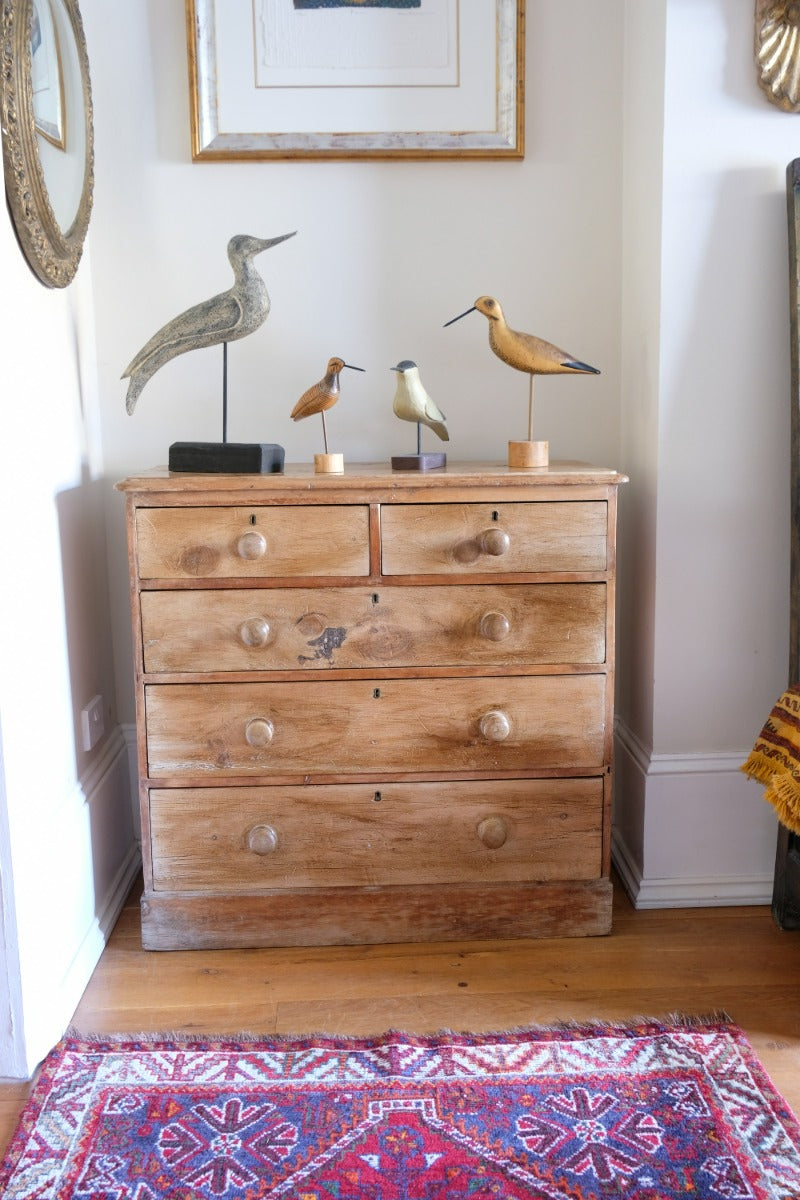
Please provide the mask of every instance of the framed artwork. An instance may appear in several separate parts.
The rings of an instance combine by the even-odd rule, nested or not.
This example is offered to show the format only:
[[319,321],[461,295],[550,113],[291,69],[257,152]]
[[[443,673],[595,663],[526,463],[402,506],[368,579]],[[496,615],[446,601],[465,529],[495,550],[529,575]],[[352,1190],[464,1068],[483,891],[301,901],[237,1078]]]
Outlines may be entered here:
[[186,0],[190,84],[192,155],[195,160],[256,159],[523,158],[524,149],[524,0],[310,0]]

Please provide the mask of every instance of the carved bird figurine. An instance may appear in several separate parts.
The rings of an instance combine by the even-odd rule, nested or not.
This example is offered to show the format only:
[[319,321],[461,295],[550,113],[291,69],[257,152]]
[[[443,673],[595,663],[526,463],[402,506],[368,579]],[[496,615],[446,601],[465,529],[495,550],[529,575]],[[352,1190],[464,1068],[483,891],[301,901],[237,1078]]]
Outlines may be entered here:
[[346,368],[363,372],[364,369],[347,363],[339,357],[332,357],[328,362],[324,378],[304,392],[291,411],[291,419],[298,420],[320,413],[322,421],[325,453],[328,454],[328,443],[324,413],[338,401],[340,389],[339,376],[341,371]]
[[230,239],[227,249],[228,257],[234,273],[234,284],[230,289],[192,307],[165,324],[141,349],[121,377],[130,379],[126,400],[127,413],[132,414],[141,391],[154,374],[171,359],[188,351],[240,339],[256,331],[266,319],[270,310],[270,300],[263,280],[253,265],[253,257],[295,235],[295,231],[272,239],[261,239],[247,235],[236,235]]
[[393,402],[393,410],[396,416],[403,420],[424,424],[431,428],[441,440],[448,441],[450,436],[444,423],[446,419],[437,406],[427,393],[422,383],[417,364],[411,360],[403,360],[390,369],[398,373],[397,384]]
[[532,392],[534,375],[555,374],[600,374],[599,370],[583,362],[549,342],[530,334],[515,331],[508,326],[500,301],[490,296],[482,296],[477,299],[472,307],[445,323],[447,327],[473,311],[479,311],[489,319],[489,344],[495,355],[508,365],[529,375],[529,441],[532,433]]

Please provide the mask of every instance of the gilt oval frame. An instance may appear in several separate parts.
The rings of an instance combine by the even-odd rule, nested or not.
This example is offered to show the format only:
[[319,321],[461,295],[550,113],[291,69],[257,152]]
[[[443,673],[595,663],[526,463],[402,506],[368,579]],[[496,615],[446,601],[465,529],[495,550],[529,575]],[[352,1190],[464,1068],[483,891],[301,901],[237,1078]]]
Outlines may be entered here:
[[54,213],[39,155],[34,119],[30,40],[32,0],[2,0],[2,28],[0,32],[0,120],[6,193],[20,246],[31,268],[42,283],[50,287],[66,287],[75,276],[83,250],[92,208],[94,184],[94,149],[93,112],[88,57],[82,20],[77,0],[58,0],[65,12],[72,32],[80,71],[85,127],[85,143],[83,184],[75,218],[67,231],[62,230]]

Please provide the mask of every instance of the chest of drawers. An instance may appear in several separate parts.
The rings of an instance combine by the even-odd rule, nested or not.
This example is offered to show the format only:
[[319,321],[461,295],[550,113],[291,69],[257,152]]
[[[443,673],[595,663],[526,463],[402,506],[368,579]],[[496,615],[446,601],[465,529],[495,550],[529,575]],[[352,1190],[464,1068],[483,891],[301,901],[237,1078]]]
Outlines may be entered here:
[[338,476],[315,476],[309,467],[288,467],[281,476],[179,475],[157,470],[125,481],[131,575],[144,876],[142,943],[152,949],[587,935],[609,932],[611,922],[610,833],[616,497],[623,475],[568,463],[528,473],[469,463],[421,476],[363,463]]

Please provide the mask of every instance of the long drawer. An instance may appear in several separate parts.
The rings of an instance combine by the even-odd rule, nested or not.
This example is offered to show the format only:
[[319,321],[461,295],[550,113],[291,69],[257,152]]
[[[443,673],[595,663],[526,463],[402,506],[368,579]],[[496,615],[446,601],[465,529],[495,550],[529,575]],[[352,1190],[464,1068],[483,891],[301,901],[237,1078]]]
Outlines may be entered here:
[[388,575],[493,573],[605,571],[607,564],[608,509],[604,501],[559,501],[494,504],[386,504],[381,507],[382,571]]
[[414,588],[410,587],[230,590],[144,592],[141,597],[144,665],[147,672],[258,671],[396,666],[504,666],[516,664],[601,664],[605,661],[606,584],[545,584]]
[[600,767],[605,757],[605,675],[599,674],[485,678],[322,680],[292,683],[156,684],[145,688],[148,769],[151,777],[212,774],[217,776],[295,774],[302,778],[370,772],[391,773],[505,771],[568,767],[575,771]]
[[313,576],[366,576],[369,572],[368,509],[365,505],[279,507],[141,508],[136,511],[136,540],[139,576],[143,579],[251,578]]
[[304,787],[254,787],[151,790],[150,803],[154,888],[163,891],[246,891],[319,887],[595,879],[600,874],[603,785],[599,778],[383,785],[380,790],[363,784]]

